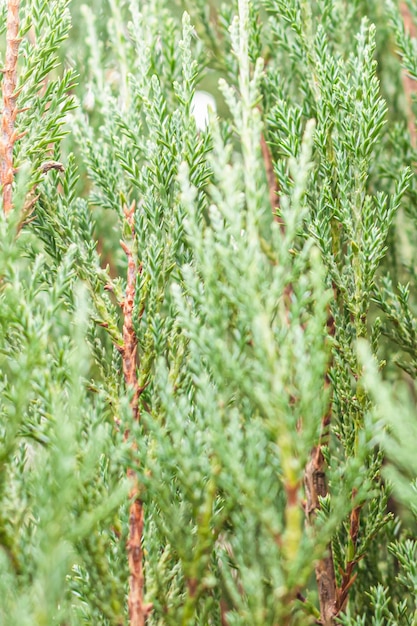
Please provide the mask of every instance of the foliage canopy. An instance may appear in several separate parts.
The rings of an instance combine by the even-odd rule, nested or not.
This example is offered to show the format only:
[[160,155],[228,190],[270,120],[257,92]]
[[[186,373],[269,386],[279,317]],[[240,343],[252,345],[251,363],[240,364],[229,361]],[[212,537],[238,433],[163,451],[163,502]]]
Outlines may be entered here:
[[[260,626],[292,624],[411,626],[417,624],[417,464],[416,460],[417,294],[417,202],[415,104],[417,72],[417,11],[413,3],[372,0],[231,0],[227,4],[161,0],[92,0],[87,7],[76,0],[12,0],[0,2],[0,62],[3,67],[0,154],[0,625]],[[211,93],[216,105],[199,128],[195,109],[202,90]]]

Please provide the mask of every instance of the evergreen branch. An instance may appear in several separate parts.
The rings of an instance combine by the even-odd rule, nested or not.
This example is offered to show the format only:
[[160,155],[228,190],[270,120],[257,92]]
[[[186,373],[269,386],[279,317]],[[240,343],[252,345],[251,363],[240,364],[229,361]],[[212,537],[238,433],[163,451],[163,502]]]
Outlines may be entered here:
[[[306,466],[304,477],[304,483],[306,494],[306,502],[305,507],[307,520],[312,523],[315,512],[320,508],[320,498],[327,496],[327,488],[325,470],[325,461],[321,451],[322,445],[324,445],[323,436],[327,439],[331,416],[331,407],[322,420],[322,433],[319,444],[312,450],[310,460]],[[331,543],[327,547],[327,554],[322,558],[318,560],[315,569],[320,605],[321,623],[325,626],[329,626],[335,623],[334,619],[337,614],[337,589],[334,564]],[[278,183],[275,175],[271,153],[263,135],[261,135],[261,149],[266,171],[270,200],[275,219],[279,221],[282,234],[285,234],[285,222],[277,213],[279,206]],[[287,497],[286,510],[286,517],[290,517],[291,509],[299,506],[298,495],[299,485],[292,485],[286,482],[285,487]],[[285,299],[289,316],[289,301],[293,294],[293,287],[290,283],[286,288]],[[334,319],[330,313],[327,323],[330,335],[334,335]],[[329,386],[328,376],[326,375],[325,386]]]
[[[82,0],[28,0],[20,5],[19,81],[11,91],[19,105],[10,135],[13,184],[3,185],[16,209],[0,223],[0,454],[4,459],[0,481],[0,622],[61,624],[250,626],[281,625],[408,626],[416,620],[416,543],[403,541],[410,527],[405,515],[391,525],[381,473],[386,471],[387,487],[415,517],[417,497],[407,482],[415,477],[415,403],[408,408],[391,347],[407,356],[407,384],[413,390],[417,369],[415,302],[415,183],[403,167],[413,159],[412,83],[404,83],[389,40],[389,15],[410,77],[417,78],[417,43],[411,21],[417,22],[417,10],[411,0],[381,3],[298,0],[242,0],[217,12],[201,0],[187,3],[204,26],[203,41],[215,51],[217,66],[230,83],[222,87],[232,117],[218,104],[219,117],[197,134],[191,110],[200,74],[193,57],[211,56],[196,39],[188,15],[183,18],[183,39],[176,45],[176,15],[170,15],[170,0],[146,2],[111,0],[99,14],[100,0],[92,0],[86,64],[68,72],[61,67],[61,45]],[[70,158],[61,177],[59,144],[69,125],[74,90],[81,100],[79,143],[89,169],[89,183]],[[372,351],[386,358],[389,376],[380,376],[357,357],[357,337],[369,337],[372,295],[384,318],[372,331]],[[87,283],[92,308],[74,325],[74,313],[89,300],[72,294],[76,283]],[[114,270],[103,269],[96,248],[97,237]],[[7,32],[7,1],[0,5],[0,33]],[[31,225],[17,239],[14,221]],[[101,213],[97,220],[85,199],[86,195]],[[398,209],[399,228],[389,236]],[[407,189],[404,217],[399,204]],[[269,58],[267,73],[263,71],[264,50]],[[116,226],[122,234],[108,240]],[[394,395],[383,393],[394,382]]]
[[21,40],[19,37],[19,0],[8,0],[6,44],[6,56],[5,67],[3,70],[3,109],[1,135],[0,156],[1,160],[0,169],[0,184],[2,189],[3,201],[3,211],[7,215],[13,207],[12,194],[12,187],[14,179],[13,156],[13,150],[15,142],[20,138],[16,133],[15,128],[15,123],[18,112],[16,101],[17,97],[16,89],[17,83],[17,65],[19,46]]
[[[317,512],[320,508],[320,498],[324,498],[328,494],[325,470],[325,460],[322,453],[322,447],[327,444],[328,440],[331,417],[331,406],[322,419],[320,440],[311,452],[310,459],[306,466],[304,476],[304,484],[306,495],[305,511],[308,522],[312,524]],[[325,626],[331,626],[334,622],[338,612],[336,576],[331,543],[327,547],[327,554],[318,560],[315,566],[315,571],[319,597],[321,622]],[[273,210],[278,207],[278,185],[275,175],[271,154],[263,136],[261,142],[262,153],[267,174],[270,199]],[[298,486],[293,486],[289,484],[284,484],[287,496],[286,513],[287,517],[293,506],[298,505],[297,498]],[[288,322],[290,310],[290,302],[293,295],[293,285],[289,284],[286,289],[285,298]],[[327,321],[327,327],[329,335],[333,336],[335,332],[335,325],[333,317],[330,312]],[[282,234],[286,232],[285,220],[278,216]],[[328,371],[325,376],[324,385],[327,389],[330,385]],[[300,161],[306,166],[306,162],[301,157]]]
[[[312,449],[310,459],[305,468],[304,481],[306,496],[305,511],[308,522],[312,524],[316,511],[320,509],[320,499],[328,495],[325,470],[325,460],[321,451],[324,444],[323,437],[327,439],[331,416],[331,407],[322,420],[322,433],[318,445]],[[331,542],[327,547],[327,554],[316,562],[315,571],[319,597],[321,619],[320,623],[326,626],[332,625],[338,612],[337,607],[337,588]],[[276,214],[279,207],[279,199],[278,195],[279,187],[270,150],[263,136],[261,136],[261,147],[267,178],[270,200],[275,218],[279,221],[282,233],[285,234],[286,229],[284,220]],[[291,489],[289,485],[285,485],[287,496],[286,510],[288,515],[291,505],[299,504],[295,502],[297,489]],[[330,335],[334,335],[334,317],[330,314],[326,324]],[[289,284],[286,290],[286,297],[287,309],[289,310],[288,303],[293,294],[293,286]],[[326,375],[325,386],[329,386],[328,374]]]

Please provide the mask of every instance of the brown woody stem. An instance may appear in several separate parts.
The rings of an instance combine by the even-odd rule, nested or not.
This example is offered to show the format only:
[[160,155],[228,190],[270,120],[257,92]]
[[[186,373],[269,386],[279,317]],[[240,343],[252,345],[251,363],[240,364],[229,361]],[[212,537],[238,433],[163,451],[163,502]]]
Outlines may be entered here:
[[[342,573],[342,579],[340,589],[338,589],[338,598],[337,603],[338,609],[338,613],[345,609],[348,598],[349,591],[354,583],[358,573],[354,573],[354,569],[358,561],[354,554],[353,556],[346,564],[346,569]],[[351,545],[354,552],[356,552],[357,543],[359,532],[361,505],[356,505],[352,510],[350,517],[350,526],[349,533]],[[354,500],[358,492],[354,489],[352,493],[352,499]]]
[[8,214],[12,208],[12,187],[14,178],[13,157],[13,150],[15,142],[19,138],[15,130],[15,123],[18,112],[16,103],[17,99],[17,63],[20,40],[19,36],[19,0],[8,0],[5,68],[3,70],[3,81],[2,85],[3,105],[1,128],[0,151],[0,183],[2,191],[4,214]]
[[[132,488],[130,494],[131,504],[129,514],[129,535],[127,544],[129,568],[130,573],[128,602],[130,622],[130,626],[144,626],[147,617],[153,606],[144,604],[144,584],[142,543],[144,520],[143,504],[139,496],[139,490],[136,475],[134,469],[128,469],[128,476],[132,482]],[[141,391],[137,374],[137,337],[134,329],[133,318],[134,303],[137,278],[139,270],[132,249],[122,240],[121,245],[127,257],[128,262],[127,275],[127,283],[125,297],[122,307],[124,317],[123,326],[123,345],[121,350],[123,365],[123,372],[126,386],[133,391],[131,406],[133,417],[138,421],[140,416],[138,403]],[[134,203],[124,210],[134,241]],[[128,437],[127,429],[124,437]]]
[[[337,591],[333,555],[330,543],[327,548],[327,555],[318,561],[315,567],[316,578],[318,589],[320,606],[321,620],[323,626],[330,626],[334,624],[334,619],[337,613]],[[306,504],[306,511],[307,519],[312,522],[316,512],[320,507],[319,498],[327,495],[327,488],[324,467],[325,462],[321,450],[321,444],[318,447],[313,449],[310,460],[307,464],[305,474]]]
[[279,205],[279,185],[274,170],[272,155],[269,147],[265,139],[264,135],[261,135],[260,143],[267,181],[269,194],[269,198],[274,218],[280,225],[281,230],[284,235],[285,231],[285,226],[282,218],[278,215]]
[[[313,448],[310,459],[306,467],[304,479],[306,494],[306,516],[309,523],[313,522],[316,512],[320,507],[320,499],[326,496],[328,492],[325,471],[325,461],[322,451],[323,444],[328,440],[332,412],[330,404],[328,409],[322,420],[321,429],[321,435],[317,447]],[[325,626],[333,626],[339,610],[338,596],[332,547],[329,542],[326,555],[316,563],[315,572],[319,597],[321,623]],[[327,327],[330,337],[335,335],[335,322],[333,317],[330,313],[327,320]],[[330,386],[330,381],[328,373],[326,373],[324,385],[327,390]]]

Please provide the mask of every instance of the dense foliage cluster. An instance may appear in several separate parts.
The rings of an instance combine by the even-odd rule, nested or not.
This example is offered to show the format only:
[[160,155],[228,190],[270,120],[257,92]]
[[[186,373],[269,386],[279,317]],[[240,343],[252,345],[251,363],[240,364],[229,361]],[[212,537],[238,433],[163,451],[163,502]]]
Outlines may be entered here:
[[[417,624],[417,422],[416,418],[417,338],[417,137],[415,116],[417,87],[417,10],[414,3],[389,0],[230,0],[222,4],[205,0],[91,0],[88,6],[76,0],[3,0],[0,4],[0,65],[2,69],[0,162],[0,625],[38,626],[95,624],[106,626],[275,626],[279,625],[410,626]],[[201,92],[209,92],[216,104],[197,125],[196,106]]]

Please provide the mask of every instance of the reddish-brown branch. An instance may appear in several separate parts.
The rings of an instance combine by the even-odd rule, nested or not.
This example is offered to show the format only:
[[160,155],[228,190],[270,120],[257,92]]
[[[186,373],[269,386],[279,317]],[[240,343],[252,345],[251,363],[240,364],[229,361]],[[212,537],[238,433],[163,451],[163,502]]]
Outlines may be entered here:
[[143,556],[142,543],[144,520],[143,504],[138,496],[138,490],[136,482],[136,476],[134,470],[130,469],[127,474],[132,480],[134,485],[130,494],[132,501],[129,513],[129,536],[127,544],[129,569],[130,573],[128,605],[129,609],[130,626],[144,626],[147,618],[152,609],[152,604],[144,604],[144,589]]
[[[341,585],[337,593],[338,596],[337,601],[338,613],[344,610],[348,599],[348,595],[349,591],[356,579],[358,573],[354,573],[354,569],[358,561],[358,559],[354,557],[346,563],[346,570],[342,574],[342,578]],[[359,532],[361,505],[356,505],[352,510],[350,518],[350,527],[349,532],[351,545],[355,553],[356,549]],[[354,500],[357,494],[357,490],[353,490],[352,499]]]
[[132,251],[122,240],[120,243],[127,257],[128,262],[127,273],[127,283],[125,297],[122,306],[124,316],[122,333],[123,337],[122,358],[123,356],[123,372],[126,385],[133,393],[131,404],[133,414],[135,419],[139,419],[138,408],[138,393],[137,364],[137,339],[133,323],[133,312],[137,273],[138,269]]
[[[320,437],[317,447],[312,450],[311,457],[306,467],[305,476],[306,504],[306,517],[312,523],[316,511],[320,508],[320,499],[328,494],[325,471],[325,462],[322,452],[322,448],[328,440],[332,413],[330,405],[322,420]],[[337,587],[332,547],[330,542],[327,547],[327,554],[316,563],[315,570],[319,596],[321,619],[322,626],[330,626],[335,623],[335,619],[342,608],[340,601],[340,591]],[[335,333],[335,320],[330,312],[327,321],[327,328],[329,336],[333,337]],[[330,389],[330,374],[326,373],[324,385],[326,389]],[[334,287],[336,299],[337,297],[336,288]],[[346,599],[348,590],[346,587]]]
[[[334,624],[334,619],[337,613],[337,590],[333,557],[331,545],[327,545],[327,554],[316,563],[315,570],[319,596],[321,619],[323,626],[330,626]],[[319,498],[327,496],[327,488],[324,467],[325,462],[321,450],[321,444],[312,450],[310,461],[306,465],[305,478],[306,502],[306,515],[308,520],[312,522],[316,512],[320,507]]]
[[[333,626],[338,615],[345,608],[349,592],[357,576],[354,570],[357,561],[355,557],[346,563],[346,569],[342,574],[341,587],[337,586],[331,542],[329,543],[324,557],[317,561],[315,569],[319,598],[321,619],[319,623],[325,626]],[[328,439],[328,432],[331,420],[331,407],[322,418],[322,432],[317,446],[313,449],[305,470],[304,481],[306,496],[305,508],[307,520],[312,523],[317,511],[320,507],[320,498],[327,496],[327,488],[325,470],[325,462],[322,452],[322,447]],[[263,134],[260,141],[269,192],[269,198],[274,218],[279,222],[282,233],[285,234],[285,222],[278,216],[279,202],[279,187],[274,170],[272,154]],[[413,146],[417,147],[417,133],[411,109],[412,96],[417,92],[417,83],[404,74],[404,88],[407,96],[409,107],[409,129]],[[350,538],[351,544],[355,551],[357,543],[361,505],[353,507],[350,519]],[[401,8],[405,26],[412,36],[416,36],[417,30],[412,21],[407,5],[403,2]],[[296,505],[298,498],[298,486],[286,489],[287,501],[287,506]],[[329,314],[327,325],[329,336],[335,336],[335,324],[333,316]],[[291,283],[286,289],[284,297],[288,298],[292,292]],[[324,384],[327,389],[330,385],[330,379],[326,373]],[[352,500],[357,495],[353,491]]]
[[282,233],[284,233],[285,227],[283,220],[278,214],[279,206],[279,185],[274,171],[272,154],[263,134],[262,133],[260,142],[261,150],[265,168],[269,194],[269,198],[274,218],[280,225]]
[[[311,523],[317,511],[320,507],[320,499],[328,494],[325,470],[325,462],[322,452],[322,447],[328,439],[332,413],[330,404],[328,409],[322,420],[320,437],[317,447],[312,449],[310,460],[307,464],[304,478],[306,494],[306,519]],[[316,563],[315,570],[320,606],[321,623],[325,626],[333,625],[338,612],[338,593],[332,547],[330,542],[327,547],[327,554]],[[327,320],[327,327],[330,337],[335,335],[335,323],[331,312]],[[330,384],[330,379],[327,371],[325,378],[324,387],[329,390]]]
[[[318,561],[315,568],[319,595],[321,619],[323,626],[334,626],[335,618],[345,609],[348,598],[349,592],[355,581],[357,576],[354,569],[358,561],[355,556],[347,562],[345,571],[340,572],[342,577],[340,588],[336,584],[335,571],[331,543],[327,548],[327,555]],[[328,436],[328,430],[331,418],[331,410],[329,409],[322,422],[322,434],[317,448],[313,449],[310,460],[306,467],[305,478],[306,500],[306,517],[311,523],[316,511],[320,506],[319,498],[324,497],[327,493],[326,479],[324,470],[325,463],[321,448]],[[361,505],[355,505],[351,511],[349,532],[351,546],[355,552],[357,543],[359,533]],[[334,321],[331,315],[328,321],[329,334],[334,335]],[[356,498],[357,492],[353,489],[352,500]],[[326,376],[326,388],[331,384]]]
[[[130,626],[145,626],[146,618],[153,606],[144,603],[144,584],[142,543],[144,520],[143,504],[140,498],[136,475],[134,469],[128,469],[128,476],[132,482],[132,488],[130,494],[131,504],[129,514],[129,536],[127,544],[129,568],[130,574],[128,604],[129,608]],[[124,379],[127,387],[132,393],[131,407],[134,419],[138,420],[140,416],[138,403],[140,394],[143,389],[139,385],[137,370],[137,338],[134,327],[133,316],[137,276],[140,269],[137,264],[131,247],[122,241],[121,245],[127,257],[128,262],[126,291],[124,300],[122,304],[123,316],[123,345],[121,349]],[[124,210],[134,240],[134,203]],[[126,439],[129,432],[126,430]]]
[[8,0],[5,68],[3,70],[3,77],[2,88],[3,104],[0,147],[0,183],[2,191],[4,214],[8,214],[12,208],[12,187],[14,178],[13,153],[14,144],[19,138],[15,130],[15,123],[18,112],[16,101],[17,101],[17,65],[20,40],[19,36],[19,0]]
[[224,598],[221,598],[220,602],[221,626],[228,626],[229,624],[227,616],[229,609],[228,605]]

